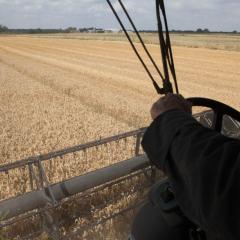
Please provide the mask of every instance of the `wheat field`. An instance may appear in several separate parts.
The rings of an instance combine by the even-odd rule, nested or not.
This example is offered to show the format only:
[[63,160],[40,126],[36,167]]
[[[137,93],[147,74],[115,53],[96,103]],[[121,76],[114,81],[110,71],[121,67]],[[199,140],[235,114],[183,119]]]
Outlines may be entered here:
[[[8,36],[0,38],[0,130],[0,164],[11,162],[24,158],[65,148],[149,125],[151,121],[149,111],[152,103],[157,97],[149,79],[127,42],[77,39],[65,39],[61,36],[57,38],[47,37]],[[232,51],[215,50],[203,48],[193,48],[174,46],[174,51],[177,73],[181,93],[186,97],[201,96],[220,100],[238,109],[240,108],[239,94],[240,86],[240,52]],[[161,68],[159,46],[148,44],[149,49]],[[54,182],[62,179],[61,175],[68,170],[69,174],[64,177],[70,177],[74,167],[66,166],[60,172],[56,174]],[[92,168],[84,166],[84,171],[75,171],[74,175],[93,169],[94,164],[98,167],[105,165],[101,162],[93,160]],[[147,63],[156,78],[158,77],[150,63]],[[5,198],[9,195],[5,193]],[[142,55],[146,58],[141,50]]]
[[[151,123],[149,112],[152,102],[158,98],[147,76],[127,42],[92,39],[86,39],[44,36],[31,37],[25,36],[0,36],[0,165],[28,157],[72,146],[146,126]],[[233,49],[229,51],[218,49],[208,49],[207,46],[195,48],[174,44],[173,48],[178,79],[181,92],[185,97],[201,96],[216,99],[234,107],[240,109],[239,95],[240,89],[240,52]],[[56,164],[51,173],[53,183],[103,166],[110,165],[112,161],[102,162],[100,158],[106,157],[104,151],[100,155],[93,151],[89,155],[92,162],[84,165],[76,161],[73,166],[67,162]],[[1,184],[0,200],[29,191],[28,187],[23,189],[20,185],[28,183],[26,172],[14,172],[11,177],[1,176]],[[155,44],[148,44],[148,48],[161,68],[161,60],[159,47]],[[127,158],[128,153],[123,153],[124,149],[131,152],[131,146],[126,148],[122,146],[121,151],[115,146],[117,156]],[[148,61],[149,67],[158,78],[153,68]],[[147,58],[140,49],[145,59]],[[236,41],[240,42],[240,36]]]
[[[98,41],[90,40],[39,38],[17,37],[0,37],[0,44],[0,137],[0,162],[4,163],[37,154],[59,149],[144,126],[150,123],[149,109],[152,103],[157,97],[151,84],[146,74],[127,43],[123,42]],[[236,52],[196,48],[174,47],[176,66],[181,93],[186,97],[197,96],[203,96],[213,98],[229,104],[240,109],[239,93],[240,87],[240,53]],[[161,66],[158,45],[149,45],[150,50]]]

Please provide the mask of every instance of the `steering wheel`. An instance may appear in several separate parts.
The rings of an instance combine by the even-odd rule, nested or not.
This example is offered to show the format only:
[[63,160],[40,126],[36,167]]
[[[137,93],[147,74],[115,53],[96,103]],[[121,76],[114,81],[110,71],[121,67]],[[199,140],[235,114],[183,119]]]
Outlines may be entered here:
[[231,117],[239,122],[240,122],[240,112],[233,108],[223,103],[219,102],[218,101],[206,98],[188,98],[187,100],[192,103],[192,106],[205,107],[212,109],[214,114],[213,121],[213,129],[219,132],[221,132],[223,123],[223,119],[224,115],[227,115]]

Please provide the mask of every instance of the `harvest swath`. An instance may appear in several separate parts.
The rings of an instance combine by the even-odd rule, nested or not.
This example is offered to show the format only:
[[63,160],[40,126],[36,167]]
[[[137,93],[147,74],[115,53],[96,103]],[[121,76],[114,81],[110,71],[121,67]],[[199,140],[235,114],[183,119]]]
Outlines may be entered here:
[[[156,96],[151,85],[145,73],[133,54],[128,44],[123,42],[52,38],[11,37],[0,37],[0,109],[1,113],[0,120],[0,165],[27,157],[46,153],[124,132],[146,126],[150,123],[149,109]],[[240,105],[238,93],[240,89],[240,52],[195,48],[175,47],[174,51],[178,77],[182,93],[188,97],[195,96],[201,96],[217,99],[239,109]],[[100,150],[95,148],[76,154],[70,158],[57,159],[53,164],[48,163],[45,167],[47,170],[50,183],[54,183],[92,171],[130,157],[134,152],[134,140],[114,144],[109,149],[104,145]],[[0,201],[29,191],[30,187],[27,170],[21,169],[1,176],[0,191]],[[158,45],[148,45],[155,58],[160,59]],[[117,208],[119,204],[128,205],[132,198],[127,201],[121,201],[112,208]],[[68,206],[69,209],[76,209],[76,201]],[[126,185],[121,188],[118,192],[125,191]],[[94,199],[104,199],[104,192],[101,196]],[[81,209],[85,206],[77,206]]]

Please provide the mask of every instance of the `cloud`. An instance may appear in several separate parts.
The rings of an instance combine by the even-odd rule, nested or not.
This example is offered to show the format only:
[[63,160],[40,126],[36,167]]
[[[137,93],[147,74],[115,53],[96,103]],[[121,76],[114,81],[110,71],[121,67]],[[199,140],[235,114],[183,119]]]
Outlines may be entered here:
[[[0,0],[0,24],[6,25],[11,28],[34,28],[38,27],[45,28],[62,28],[70,26],[82,27],[85,26],[94,26],[108,28],[120,28],[105,0],[17,0]],[[186,0],[172,0],[170,1],[165,1],[169,20],[170,28],[181,29],[195,29],[198,27],[205,27],[214,30],[236,30],[240,31],[240,27],[238,20],[240,17],[240,1],[238,0]],[[140,29],[156,29],[155,4],[155,0],[148,1],[144,0],[122,0],[131,15]],[[124,17],[116,0],[112,0],[114,5],[121,17]],[[127,18],[123,18],[125,23]]]
[[199,27],[204,27],[219,31],[231,31],[235,29],[239,31],[240,29],[239,21],[240,13],[240,0],[227,0],[229,1],[221,0],[200,0],[202,1],[194,0],[182,0],[180,1],[169,1],[167,5],[169,14],[170,25],[174,28],[181,29],[195,29]]

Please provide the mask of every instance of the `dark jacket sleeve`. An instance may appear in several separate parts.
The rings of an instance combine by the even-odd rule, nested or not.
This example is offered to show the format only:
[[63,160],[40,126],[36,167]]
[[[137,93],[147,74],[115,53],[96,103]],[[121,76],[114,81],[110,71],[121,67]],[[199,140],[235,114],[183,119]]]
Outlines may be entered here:
[[158,117],[151,125],[146,132],[142,143],[143,147],[149,158],[157,167],[165,171],[170,180],[178,202],[186,216],[212,235],[220,237],[220,239],[240,239],[240,141],[228,138],[210,129],[204,127],[188,114],[179,110],[174,110],[165,113]]

